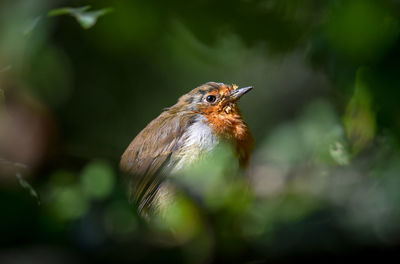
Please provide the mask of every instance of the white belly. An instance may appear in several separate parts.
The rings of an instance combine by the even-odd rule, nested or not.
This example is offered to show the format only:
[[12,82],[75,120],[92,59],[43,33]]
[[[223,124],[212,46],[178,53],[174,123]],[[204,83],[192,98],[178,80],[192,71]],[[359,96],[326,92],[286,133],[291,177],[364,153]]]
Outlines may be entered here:
[[185,167],[190,166],[194,162],[199,160],[204,155],[208,154],[219,142],[218,138],[213,131],[211,127],[207,123],[207,119],[203,116],[199,115],[195,120],[195,121],[187,130],[182,137],[182,147],[173,155],[172,160],[175,164],[175,165],[172,171],[173,173],[178,171]]

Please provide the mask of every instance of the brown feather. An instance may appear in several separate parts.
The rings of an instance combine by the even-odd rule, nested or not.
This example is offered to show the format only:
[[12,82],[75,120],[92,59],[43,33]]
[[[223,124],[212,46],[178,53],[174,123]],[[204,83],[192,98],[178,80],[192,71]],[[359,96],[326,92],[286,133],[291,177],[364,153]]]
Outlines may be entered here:
[[120,164],[121,169],[126,173],[134,176],[129,176],[131,181],[129,186],[130,200],[136,203],[139,207],[139,212],[150,205],[163,179],[164,175],[172,165],[162,171],[168,161],[169,157],[173,151],[180,148],[179,144],[180,140],[194,113],[188,113],[185,115],[178,115],[174,114],[180,106],[176,105],[174,108],[164,112],[146,126],[135,138],[130,144],[122,156]]

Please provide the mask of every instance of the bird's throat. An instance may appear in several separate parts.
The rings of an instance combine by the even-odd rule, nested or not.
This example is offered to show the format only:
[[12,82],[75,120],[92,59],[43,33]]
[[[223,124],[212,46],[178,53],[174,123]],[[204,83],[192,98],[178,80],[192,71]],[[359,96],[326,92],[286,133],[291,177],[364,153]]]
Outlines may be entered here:
[[247,166],[250,158],[251,152],[254,146],[254,139],[252,134],[247,125],[244,121],[241,114],[239,109],[234,105],[227,105],[220,111],[211,111],[205,113],[206,121],[213,130],[213,131],[218,137],[231,142],[235,147],[241,166]]

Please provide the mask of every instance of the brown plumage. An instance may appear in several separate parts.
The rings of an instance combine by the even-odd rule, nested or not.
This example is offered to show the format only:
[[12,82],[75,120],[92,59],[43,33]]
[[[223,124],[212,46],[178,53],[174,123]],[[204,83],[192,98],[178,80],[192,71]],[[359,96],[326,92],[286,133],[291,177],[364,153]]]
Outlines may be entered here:
[[228,85],[221,83],[210,82],[196,88],[179,98],[177,103],[163,112],[146,126],[132,141],[122,156],[120,165],[122,170],[129,175],[129,194],[131,201],[137,204],[139,212],[146,215],[152,210],[157,210],[161,200],[169,188],[165,181],[165,177],[171,173],[175,173],[197,161],[213,149],[220,141],[227,141],[234,145],[240,165],[244,167],[248,164],[254,143],[253,137],[247,125],[243,120],[237,101],[244,94],[249,91],[251,87],[239,88],[235,85]]

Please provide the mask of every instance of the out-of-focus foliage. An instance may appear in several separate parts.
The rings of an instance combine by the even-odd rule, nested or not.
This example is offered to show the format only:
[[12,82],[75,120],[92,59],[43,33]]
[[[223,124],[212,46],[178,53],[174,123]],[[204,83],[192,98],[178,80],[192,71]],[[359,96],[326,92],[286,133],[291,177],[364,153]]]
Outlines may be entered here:
[[24,188],[29,191],[30,195],[37,199],[38,205],[40,205],[40,199],[37,192],[36,191],[26,180],[24,180],[20,173],[16,173],[15,176],[16,176],[21,187]]
[[388,46],[392,45],[398,36],[399,30],[399,20],[395,17],[396,11],[392,10],[389,3],[381,3],[377,1],[369,0],[354,0],[352,1],[333,1],[328,20],[325,29],[327,37],[332,46],[344,55],[356,60],[364,62],[375,59],[379,59],[383,52],[387,51]]
[[376,128],[375,119],[375,113],[372,108],[373,104],[372,97],[369,91],[367,85],[363,79],[363,75],[368,74],[368,71],[362,69],[357,71],[354,90],[354,94],[350,100],[348,105],[346,111],[343,122],[346,129],[348,138],[353,144],[353,149],[356,153],[369,145],[374,137]]
[[[313,0],[297,1],[281,0],[161,1],[139,0],[125,1],[85,0],[0,0],[0,207],[2,214],[0,221],[0,263],[74,263],[90,261],[108,263],[129,262],[213,263],[326,261],[332,259],[361,261],[394,256],[400,245],[400,154],[399,150],[400,126],[400,81],[399,2],[392,0]],[[150,221],[143,220],[128,202],[118,166],[120,155],[139,131],[165,108],[175,103],[179,96],[208,80],[256,87],[240,103],[244,116],[256,138],[256,147],[249,170],[240,171],[229,146],[222,145],[208,159],[169,180],[176,187],[177,199],[165,209],[163,215]]]
[[90,10],[90,6],[83,6],[85,7],[75,8],[64,8],[54,9],[49,12],[48,15],[51,16],[69,15],[74,17],[77,21],[84,29],[88,29],[92,27],[96,24],[98,18],[110,12],[111,12],[112,9],[108,8],[95,11],[88,11],[89,8]]

